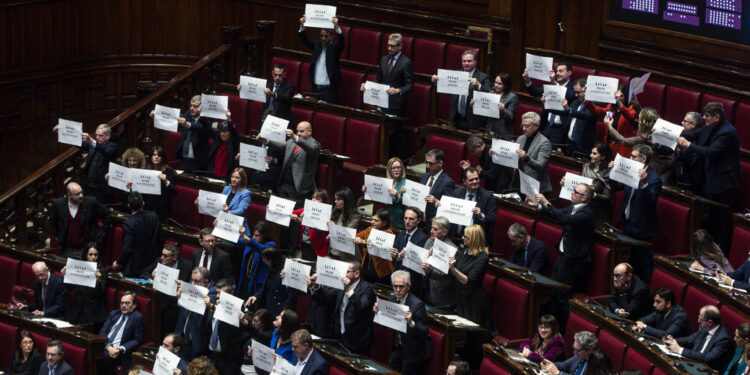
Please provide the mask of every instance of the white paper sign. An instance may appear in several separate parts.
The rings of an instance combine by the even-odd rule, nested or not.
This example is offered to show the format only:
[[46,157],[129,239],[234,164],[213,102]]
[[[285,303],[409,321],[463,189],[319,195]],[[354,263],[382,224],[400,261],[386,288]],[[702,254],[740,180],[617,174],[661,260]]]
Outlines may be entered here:
[[272,142],[284,144],[286,140],[286,130],[290,120],[283,119],[272,115],[267,115],[261,129],[260,133],[260,137],[267,139]]
[[550,82],[550,78],[549,73],[553,68],[553,58],[549,57],[539,56],[527,53],[526,56],[526,69],[530,78],[539,80],[547,82]]
[[581,184],[592,185],[593,183],[593,179],[576,174],[566,172],[564,178],[565,182],[563,186],[560,191],[559,198],[567,200],[571,200],[573,192],[577,186]]
[[265,159],[267,155],[267,148],[260,146],[256,146],[244,143],[240,143],[240,158],[239,162],[240,166],[246,167],[260,171],[266,171],[268,168],[268,164]]
[[328,228],[329,232],[330,248],[354,255],[355,253],[355,247],[353,240],[356,236],[356,228],[350,228],[334,224],[330,224]]
[[652,142],[660,144],[675,150],[677,144],[677,139],[685,129],[683,127],[659,118],[653,126]]
[[178,132],[178,119],[180,116],[180,109],[163,106],[156,104],[153,119],[155,128],[167,131],[174,132]]
[[266,95],[264,90],[267,84],[267,80],[265,79],[258,78],[246,76],[240,76],[240,87],[239,94],[240,98],[264,103],[266,102],[267,95]]
[[344,286],[342,278],[345,276],[348,270],[348,263],[324,257],[318,256],[317,260],[316,269],[317,276],[316,281],[317,284],[322,285],[341,290],[344,290]]
[[108,180],[108,185],[111,187],[128,192],[130,191],[127,187],[128,182],[130,182],[130,175],[129,168],[110,162],[108,171],[109,175]]
[[295,366],[291,364],[283,357],[279,356],[276,360],[274,367],[274,371],[270,374],[275,375],[296,375],[295,369],[296,370]]
[[332,205],[314,201],[306,199],[304,206],[304,216],[301,224],[305,226],[323,231],[328,231],[328,222],[331,219]]
[[476,205],[477,202],[443,195],[440,201],[440,206],[437,208],[436,217],[444,216],[448,219],[450,223],[466,226],[468,226],[472,224],[473,215],[472,210]]
[[389,301],[381,298],[377,298],[377,303],[378,311],[374,317],[374,322],[398,331],[406,334],[406,324],[405,312],[409,310],[408,306]]
[[468,95],[469,91],[469,81],[470,79],[469,72],[454,70],[438,69],[437,93],[441,93],[459,95]]
[[395,235],[390,233],[372,228],[367,240],[369,241],[368,250],[369,255],[372,255],[390,261],[392,261],[390,250],[393,246],[395,239]]
[[307,281],[306,277],[310,274],[311,266],[296,262],[291,259],[287,258],[285,262],[284,269],[285,274],[281,284],[302,291],[303,293],[307,293]]
[[296,202],[294,201],[285,199],[272,195],[267,206],[266,211],[265,219],[270,222],[276,223],[280,225],[288,227],[290,224],[290,216],[294,209]]
[[274,350],[269,347],[258,342],[253,339],[251,342],[251,346],[253,351],[252,355],[253,364],[256,368],[269,372],[273,369],[272,368],[275,363]]
[[517,143],[493,138],[491,150],[493,151],[492,158],[493,163],[516,169],[518,166],[518,155],[516,152],[521,146]]
[[130,171],[130,180],[132,183],[132,190],[142,194],[161,195],[161,181],[158,176],[162,172],[157,170],[140,169],[132,168]]
[[67,284],[79,285],[94,288],[96,284],[96,272],[97,266],[96,262],[92,262],[82,261],[71,258],[67,258],[66,271],[64,278],[64,283]]
[[412,270],[422,275],[425,275],[424,271],[421,266],[423,262],[426,262],[429,256],[429,250],[418,246],[412,243],[413,242],[408,242],[405,248],[405,255],[402,263],[404,267]]
[[405,207],[416,207],[425,212],[427,202],[425,201],[425,197],[430,194],[430,188],[426,185],[406,179],[405,185],[405,191],[402,195],[402,202]]
[[204,297],[208,295],[208,289],[202,286],[192,284],[185,282],[181,282],[181,294],[178,300],[178,305],[190,311],[203,315],[205,312],[205,308]]
[[226,114],[228,107],[228,96],[212,95],[202,94],[202,98],[201,105],[202,109],[201,112],[201,116],[211,118],[225,120],[227,119]]
[[393,185],[393,180],[389,178],[385,178],[369,175],[364,175],[364,183],[367,189],[364,195],[364,199],[385,204],[392,204],[393,202],[392,197],[389,192]]
[[553,85],[549,85],[545,84],[543,86],[545,98],[544,109],[549,110],[555,110],[564,111],[563,107],[562,102],[565,98],[567,90],[566,86]]
[[587,80],[585,96],[585,100],[590,101],[606,103],[615,103],[615,93],[617,89],[619,81],[617,78],[589,75]]
[[389,106],[389,96],[386,90],[388,90],[390,86],[389,85],[381,84],[371,81],[365,81],[365,90],[363,94],[363,100],[364,104],[372,105],[387,109]]
[[473,96],[474,103],[473,106],[473,112],[475,115],[479,115],[492,118],[500,118],[500,114],[498,104],[500,101],[500,95],[492,93],[488,93],[475,90]]
[[432,250],[432,255],[427,258],[427,263],[434,267],[445,274],[447,274],[449,270],[449,258],[455,256],[457,249],[454,247],[436,238],[433,245]]
[[228,212],[222,211],[217,218],[217,223],[215,228],[213,229],[212,234],[217,237],[224,239],[233,243],[237,242],[239,239],[239,228],[243,226],[244,220],[243,216],[234,215]]
[[179,277],[179,269],[173,268],[157,262],[153,280],[153,289],[170,296],[176,296],[177,290],[177,283],[176,281]]
[[209,215],[214,217],[218,217],[223,210],[223,206],[226,202],[227,196],[222,194],[203,190],[199,190],[198,201],[198,209],[200,214]]
[[180,357],[165,348],[160,345],[152,370],[154,375],[173,375],[173,369],[178,367],[180,361]]
[[536,194],[539,194],[540,182],[519,170],[520,178],[520,190],[521,194],[525,194],[532,202],[538,203],[536,198]]
[[629,101],[632,100],[633,95],[637,95],[643,92],[646,83],[650,77],[651,72],[649,72],[640,77],[635,77],[631,78],[629,88],[628,97],[627,97]]
[[238,315],[244,302],[243,300],[228,293],[221,293],[214,314],[214,318],[218,320],[239,328],[239,319]]
[[312,4],[306,4],[305,11],[305,20],[304,27],[331,29],[334,27],[332,18],[336,16],[336,7],[332,6]]
[[644,164],[640,162],[623,157],[619,154],[617,154],[614,161],[614,165],[610,172],[610,179],[616,181],[620,182],[634,189],[638,189],[640,181],[639,170],[644,168]]
[[59,117],[58,122],[58,128],[57,132],[58,138],[58,142],[60,143],[73,145],[79,147],[82,145],[82,123],[63,119]]

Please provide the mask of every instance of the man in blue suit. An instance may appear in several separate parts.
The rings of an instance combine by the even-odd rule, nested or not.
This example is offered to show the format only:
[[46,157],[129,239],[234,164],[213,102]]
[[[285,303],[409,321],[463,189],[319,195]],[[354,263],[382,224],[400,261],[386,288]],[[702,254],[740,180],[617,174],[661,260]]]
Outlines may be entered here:
[[551,362],[545,358],[541,364],[542,370],[546,371],[552,375],[580,375],[585,373],[589,356],[593,353],[596,348],[598,343],[598,339],[593,333],[586,331],[575,332],[573,347],[574,355],[570,358],[562,362]]
[[673,293],[670,289],[662,288],[654,292],[653,305],[655,311],[636,322],[632,329],[654,337],[661,338],[666,336],[681,337],[688,336],[690,332],[689,318],[685,310],[680,306],[675,304],[675,298]]
[[[454,190],[450,195],[457,198],[476,202],[476,206],[472,209],[472,224],[476,224],[481,225],[485,233],[486,245],[492,249],[492,236],[496,219],[496,208],[495,199],[493,193],[480,186],[480,173],[475,167],[469,167],[462,170],[464,187]],[[453,225],[452,230],[455,238],[460,238],[463,234],[465,227],[461,225]],[[440,202],[435,202],[438,207]]]
[[[62,279],[58,276],[50,272],[45,262],[40,261],[32,264],[32,270],[35,280],[33,286],[35,299],[34,303],[28,305],[28,310],[37,316],[50,317],[59,317],[64,316],[67,291]],[[21,304],[20,308],[25,307]]]
[[[576,99],[576,95],[574,92],[574,82],[570,79],[573,71],[573,65],[568,62],[559,62],[555,68],[550,71],[551,85],[566,86],[566,91],[565,98],[568,102],[572,102]],[[542,88],[532,86],[532,82],[527,70],[525,68],[522,76],[525,88],[532,96],[541,97],[544,92]]]
[[405,256],[405,248],[409,242],[422,248],[426,242],[430,237],[419,227],[423,219],[423,213],[418,207],[407,207],[404,213],[404,229],[396,235],[391,253],[394,263],[396,269],[402,269],[408,271],[411,275],[411,291],[421,298],[424,296],[426,286],[424,283],[424,276],[412,270],[403,267],[402,262]]
[[588,110],[585,105],[586,79],[577,79],[574,84],[574,92],[577,98],[571,104],[564,100],[563,105],[564,110],[569,114],[565,128],[567,132],[565,136],[566,141],[573,145],[566,150],[566,154],[581,155],[588,155],[593,147],[595,139],[595,127],[597,120],[596,115]]
[[[640,180],[638,189],[634,189],[622,183],[612,180],[611,184],[613,193],[619,190],[624,190],[622,203],[618,215],[617,226],[624,226],[626,234],[639,240],[651,241],[657,230],[656,213],[658,199],[662,186],[662,180],[658,173],[649,167],[649,163],[653,154],[652,148],[644,144],[633,146],[630,159],[643,163],[645,167],[639,171]],[[631,252],[630,262],[634,269],[634,273],[647,285],[649,286],[653,270],[653,257],[650,247],[632,247]]]
[[178,119],[178,124],[181,130],[181,134],[174,156],[176,160],[181,160],[181,168],[187,172],[191,172],[197,170],[205,170],[207,167],[209,147],[208,146],[208,141],[211,136],[211,125],[208,118],[201,117],[201,105],[202,99],[201,95],[194,95],[191,99],[188,111],[184,112]]
[[107,338],[107,343],[105,347],[104,356],[97,359],[97,373],[107,373],[119,364],[126,371],[132,367],[132,352],[143,344],[144,334],[146,327],[146,321],[142,314],[136,310],[137,306],[137,301],[135,293],[128,291],[123,294],[120,303],[120,309],[112,311],[100,330],[99,335]]
[[165,235],[158,217],[155,213],[143,210],[145,204],[143,198],[139,192],[130,192],[128,198],[128,205],[133,212],[123,225],[122,250],[119,257],[113,264],[113,269],[122,268],[123,275],[130,277],[138,277],[152,263],[157,260],[165,242]]
[[[204,354],[207,350],[210,332],[205,329],[204,316],[189,310],[181,306],[179,314],[175,327],[175,331],[183,336],[184,340],[184,345],[181,350],[180,357],[189,362],[193,359]],[[201,267],[195,267],[191,274],[191,284],[208,288],[208,292],[209,302],[215,302],[216,296],[216,287],[210,282],[208,269]],[[178,285],[177,298],[181,296],[181,281]]]
[[454,180],[443,170],[443,165],[445,161],[445,157],[443,151],[438,149],[431,149],[425,155],[425,163],[428,171],[421,177],[420,183],[426,185],[430,188],[429,194],[424,198],[427,203],[425,211],[425,220],[428,232],[432,219],[435,217],[437,208],[435,202],[440,200],[444,194],[450,195],[455,188]]
[[64,349],[61,342],[57,340],[53,340],[48,343],[46,351],[46,360],[40,367],[38,374],[41,375],[49,375],[53,374],[58,375],[74,375],[74,372],[70,365],[64,360]]
[[665,341],[671,351],[692,359],[704,362],[717,371],[722,373],[732,357],[732,337],[726,328],[720,322],[720,313],[718,307],[711,305],[707,305],[700,309],[698,318],[699,328],[696,332],[686,337],[679,338],[675,339],[670,336]]
[[296,354],[297,361],[295,365],[297,373],[301,375],[327,375],[329,372],[328,366],[325,360],[313,347],[312,337],[308,331],[304,329],[301,329],[294,332],[291,337],[292,343],[292,351]]
[[545,243],[529,235],[524,226],[519,223],[514,223],[508,228],[507,233],[511,246],[515,249],[508,260],[512,262],[538,273],[549,276],[551,271],[550,253],[548,248]]

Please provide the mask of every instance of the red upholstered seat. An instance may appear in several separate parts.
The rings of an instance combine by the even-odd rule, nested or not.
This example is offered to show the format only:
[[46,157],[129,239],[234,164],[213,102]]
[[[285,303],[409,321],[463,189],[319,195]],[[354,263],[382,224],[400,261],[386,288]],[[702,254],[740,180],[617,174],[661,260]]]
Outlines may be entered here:
[[[296,130],[296,125],[300,122],[305,121],[309,122],[315,126],[315,124],[313,121],[313,111],[299,108],[293,106],[291,110],[292,116],[292,121]],[[317,132],[317,129],[314,130]]]
[[238,96],[234,95],[228,95],[228,108],[231,113],[232,122],[234,123],[237,130],[240,134],[247,134],[251,128],[249,115],[250,111],[249,106],[249,101],[242,99]]
[[[11,288],[18,283],[19,266],[20,262],[19,260],[0,255],[0,274],[4,276],[0,282],[0,303],[9,303],[11,296]],[[5,366],[0,368],[6,368]]]
[[443,168],[454,181],[460,184],[461,182],[461,171],[459,166],[459,162],[465,159],[465,142],[462,140],[453,139],[434,135],[431,135],[428,140],[428,149],[439,149],[443,151],[445,156],[445,160],[443,164]]
[[177,188],[178,192],[177,196],[173,199],[173,218],[183,225],[199,228],[201,224],[197,207],[194,203],[198,196],[198,190],[189,186],[178,185]]
[[684,117],[685,113],[692,111],[699,111],[699,106],[700,92],[685,89],[672,86],[667,88],[667,90],[664,111],[662,117],[668,121],[679,124]]
[[722,305],[720,308],[721,319],[721,323],[726,327],[730,334],[734,334],[737,327],[741,324],[750,321],[750,317],[748,317],[737,311],[731,308],[727,305]]
[[[401,52],[406,56],[412,59],[413,53],[414,38],[410,36],[406,36],[402,34],[402,48]],[[380,55],[383,56],[388,53],[387,47],[388,39],[391,34],[386,32],[383,37],[381,43],[381,51]]]
[[585,67],[581,66],[574,66],[573,71],[571,75],[571,80],[576,80],[580,78],[586,79],[589,75],[593,75],[596,74],[596,69],[594,68]]
[[684,298],[687,286],[686,282],[675,277],[668,273],[657,268],[653,270],[650,286],[651,290],[655,291],[662,288],[666,288],[671,290],[675,297],[675,304],[682,305]]
[[452,43],[447,45],[445,56],[445,60],[443,66],[444,69],[457,70],[463,70],[461,61],[463,53],[468,50],[472,50],[478,53],[478,49],[467,46]]
[[571,313],[568,319],[564,339],[566,354],[565,358],[568,358],[574,354],[572,349],[574,340],[573,338],[575,333],[582,331],[588,331],[595,335],[597,335],[599,331],[599,327],[595,324],[575,313]]
[[522,216],[512,212],[506,211],[501,209],[497,209],[496,214],[496,223],[494,227],[494,235],[493,233],[494,245],[493,252],[500,253],[503,258],[508,259],[511,255],[513,251],[507,236],[507,231],[510,226],[515,223],[519,223],[524,226],[528,233],[532,234],[534,231],[534,222],[532,218]]
[[245,216],[247,220],[249,227],[251,227],[259,221],[265,220],[266,212],[267,205],[254,202],[252,202],[246,210]]
[[414,51],[413,55],[414,65],[414,72],[432,75],[433,74],[437,74],[437,69],[443,65],[445,53],[446,43],[443,42],[419,38],[414,39]]
[[329,369],[329,375],[349,375],[343,370],[339,369],[339,368],[334,366],[330,366]]
[[4,338],[0,342],[0,352],[5,354],[0,357],[0,366],[3,370],[8,368],[10,364],[12,355],[10,354],[15,351],[15,347],[17,336],[18,328],[9,324],[0,321],[0,337]]
[[430,120],[431,92],[431,86],[425,84],[415,83],[412,92],[409,92],[407,112],[407,116],[409,120],[408,124],[415,127],[421,127],[426,125]]
[[[302,74],[299,81],[299,85],[296,90],[304,96],[309,96],[312,92],[312,86],[310,81],[309,74]],[[304,62],[301,66],[301,72],[308,72],[311,64],[308,62]]]
[[337,154],[343,154],[346,139],[345,126],[346,118],[342,116],[339,116],[327,113],[317,112],[315,115],[314,130],[315,138],[321,142],[321,146],[323,149],[327,149]]
[[375,46],[379,46],[382,33],[378,31],[370,30],[359,28],[352,28],[349,35],[349,41],[346,43],[350,45],[348,59],[350,60],[374,65],[378,63],[380,52],[378,48],[372,48]]
[[484,357],[481,363],[479,371],[479,375],[510,375],[510,373],[504,368],[499,365],[489,358]]
[[444,370],[443,362],[444,358],[443,354],[445,351],[445,334],[431,328],[428,328],[428,332],[430,337],[431,345],[430,351],[431,355],[427,363],[427,368],[425,374],[441,374]]
[[65,360],[71,367],[75,374],[86,374],[86,349],[81,347],[75,346],[66,342],[61,342],[63,347],[64,354]]
[[111,311],[119,308],[119,302],[118,297],[119,295],[117,291],[114,287],[107,287],[106,291],[105,298],[106,309],[108,313]]
[[261,125],[260,121],[262,114],[262,109],[263,103],[254,101],[250,101],[249,104],[248,127],[248,133],[259,133]]
[[309,294],[302,294],[297,296],[295,308],[295,311],[298,313],[299,319],[303,323],[305,320],[309,305],[310,298]]
[[285,81],[292,83],[295,87],[299,87],[299,80],[301,75],[307,75],[309,71],[301,71],[301,62],[284,58],[278,57],[274,57],[272,60],[272,66],[278,63],[280,63],[286,66],[286,72]]
[[746,149],[750,149],[750,103],[739,103],[737,107],[736,112],[735,120],[734,124],[737,130],[740,140],[740,146]]
[[[596,74],[599,76],[617,78],[619,82],[618,81],[618,85],[623,85],[628,86],[630,82],[631,77],[626,75],[615,73],[608,72],[604,71],[600,71]],[[627,90],[623,93],[627,96]]]
[[585,288],[585,293],[591,297],[599,296],[609,294],[611,291],[610,282],[612,279],[611,273],[610,258],[613,254],[611,249],[599,243],[595,243],[594,246],[592,256],[592,261],[588,278]]
[[[342,33],[342,34],[345,38],[345,46],[341,56],[342,59],[348,59],[351,43],[349,39],[351,28],[350,26],[340,26]],[[334,32],[334,36],[337,40],[338,38],[338,34]]]
[[197,250],[199,248],[186,244],[181,244],[180,249],[180,256],[185,259],[191,260],[193,252]]
[[437,118],[446,122],[450,122],[450,111],[451,95],[447,94],[438,94],[438,99]]
[[167,155],[168,160],[170,160],[170,166],[176,169],[180,169],[181,163],[179,160],[175,160],[175,156],[181,133],[177,132],[165,132],[165,151]]
[[627,347],[625,343],[611,333],[605,330],[599,331],[598,340],[598,348],[608,356],[611,360],[615,371],[618,373],[622,370],[624,356]]
[[[656,366],[653,370],[652,375],[667,375],[663,370],[657,367]],[[629,364],[625,364],[624,369],[624,370],[631,369],[626,366]]]
[[710,94],[704,94],[701,100],[700,109],[702,110],[705,105],[710,102],[718,102],[723,104],[724,108],[724,116],[728,121],[733,123],[735,118],[735,109],[736,101],[731,99],[727,99]]
[[657,110],[658,114],[662,114],[664,110],[664,105],[666,88],[665,84],[649,81],[645,84],[643,93],[638,95],[638,100],[642,107],[651,107]]
[[[493,301],[492,314],[494,323],[500,335],[507,340],[512,340],[528,337],[529,290],[498,277]],[[514,308],[507,308],[512,305]]]
[[489,273],[485,273],[483,281],[483,287],[487,295],[489,301],[494,301],[497,279],[498,278]]
[[103,257],[105,264],[111,264],[118,259],[122,249],[123,233],[122,227],[118,226],[115,226],[110,229],[107,242],[107,247],[104,252]]
[[50,337],[45,336],[35,332],[31,332],[34,341],[38,352],[42,353],[46,353],[46,349],[49,342],[51,340]]
[[740,163],[740,187],[736,192],[735,211],[741,211],[746,208],[750,208],[750,194],[746,194],[750,189],[750,162],[742,160]]
[[520,102],[517,108],[516,113],[514,117],[514,135],[517,137],[522,134],[521,127],[521,121],[522,115],[528,112],[535,112],[541,115],[542,109],[540,106],[533,105],[521,102]]
[[656,252],[669,256],[689,253],[689,222],[690,208],[664,198],[659,196],[657,203],[657,223],[658,231],[653,240],[652,249]]
[[338,100],[339,104],[358,109],[361,109],[362,105],[362,94],[360,90],[361,84],[364,80],[364,73],[346,70],[342,70],[343,82],[338,91]]
[[691,326],[691,330],[694,331],[698,329],[698,318],[700,309],[704,306],[708,305],[721,306],[718,300],[708,295],[702,291],[690,285],[687,288],[682,306],[687,312]]
[[379,324],[373,323],[373,327],[375,339],[370,353],[371,358],[382,363],[387,363],[393,347],[393,330]]
[[19,276],[18,281],[18,285],[28,288],[33,289],[33,284],[35,279],[31,268],[32,264],[30,263],[22,262],[20,266]]
[[546,244],[550,253],[550,260],[551,264],[555,263],[559,254],[557,249],[562,233],[562,228],[560,227],[551,225],[540,221],[535,225],[534,237]]
[[[364,182],[364,172],[371,166],[378,163],[380,159],[379,148],[380,150],[380,127],[381,125],[354,119],[349,119],[347,123],[345,153],[351,160],[344,162],[344,169],[339,184],[341,186],[347,186],[353,191],[356,199],[362,195],[361,188]],[[364,142],[361,140],[369,140]]]
[[750,231],[739,226],[735,226],[733,231],[732,242],[728,260],[732,266],[736,269],[740,267],[748,257],[748,251],[750,248]]
[[632,368],[641,370],[643,375],[651,375],[654,368],[654,365],[642,354],[638,352],[632,348],[628,348],[625,355],[624,360],[624,368],[630,369]]
[[[558,197],[561,189],[559,182],[565,175],[568,172],[578,175],[580,175],[580,171],[575,170],[564,167],[553,163],[548,163],[548,171],[553,190],[550,194],[550,197]],[[553,203],[555,207],[561,208],[569,206],[571,204],[570,199],[572,197],[566,197],[569,199],[556,199]]]
[[326,188],[328,183],[327,178],[329,165],[325,163],[319,163],[316,172],[316,177],[315,179],[317,188]]

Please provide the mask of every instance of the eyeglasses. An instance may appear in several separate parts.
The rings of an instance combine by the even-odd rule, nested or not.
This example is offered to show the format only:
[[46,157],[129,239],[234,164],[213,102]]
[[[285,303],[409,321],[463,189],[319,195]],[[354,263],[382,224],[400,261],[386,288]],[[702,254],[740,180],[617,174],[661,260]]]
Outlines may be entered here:
[[429,161],[425,161],[425,164],[428,166],[434,165],[440,163],[440,161],[435,161],[433,162]]
[[392,285],[393,289],[397,290],[404,289],[408,286],[406,285],[400,285],[394,284]]
[[581,196],[585,196],[585,193],[581,193],[576,190],[574,190],[573,193]]

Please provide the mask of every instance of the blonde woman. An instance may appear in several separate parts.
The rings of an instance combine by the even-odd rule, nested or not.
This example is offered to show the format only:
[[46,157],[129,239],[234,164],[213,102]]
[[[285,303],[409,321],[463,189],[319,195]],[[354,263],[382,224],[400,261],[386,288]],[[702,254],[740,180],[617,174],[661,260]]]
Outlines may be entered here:
[[490,309],[487,296],[482,284],[488,264],[488,249],[485,244],[485,233],[480,225],[472,225],[465,228],[462,239],[466,250],[457,252],[455,256],[449,259],[449,272],[458,280],[458,292],[457,311],[459,315],[478,324],[492,332],[494,328],[489,313]]
[[[396,228],[404,229],[403,215],[404,215],[405,208],[402,202],[402,195],[405,190],[405,174],[406,172],[403,161],[397,157],[392,157],[388,162],[386,166],[386,178],[392,179],[393,183],[389,193],[392,198],[392,203],[385,207],[388,211],[390,218],[390,225]],[[367,189],[365,185],[362,185],[362,192],[365,193]]]

